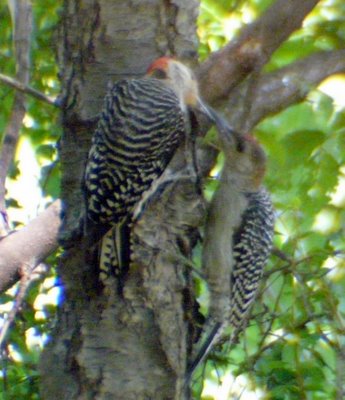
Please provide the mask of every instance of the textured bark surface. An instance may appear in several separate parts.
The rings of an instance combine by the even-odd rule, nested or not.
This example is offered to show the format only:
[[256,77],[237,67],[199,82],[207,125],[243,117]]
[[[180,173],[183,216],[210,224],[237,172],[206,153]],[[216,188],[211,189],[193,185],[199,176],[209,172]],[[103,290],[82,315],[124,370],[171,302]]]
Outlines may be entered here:
[[[42,394],[44,399],[185,399],[189,397],[183,379],[189,352],[196,328],[190,271],[188,261],[196,236],[196,227],[200,226],[204,215],[204,203],[193,178],[186,179],[183,148],[166,173],[176,177],[160,191],[159,198],[150,203],[143,217],[134,229],[134,260],[122,298],[113,290],[104,291],[98,286],[97,262],[89,248],[85,249],[76,235],[72,235],[84,211],[81,181],[95,123],[108,82],[129,76],[141,76],[153,59],[168,53],[193,62],[196,51],[195,21],[198,5],[196,1],[175,0],[111,0],[65,0],[59,35],[59,61],[61,70],[64,135],[61,141],[61,159],[63,170],[62,199],[66,210],[60,236],[67,246],[59,269],[65,288],[65,298],[52,340],[43,355],[41,364],[42,380]],[[343,50],[313,55],[286,68],[273,73],[261,74],[260,69],[279,45],[298,27],[317,1],[277,0],[258,21],[246,27],[236,40],[212,56],[199,70],[203,98],[213,104],[227,105],[231,112],[230,121],[238,129],[249,130],[262,118],[306,97],[305,87],[316,84],[329,74],[345,70]],[[206,171],[214,159],[216,151],[200,149],[200,168]],[[279,35],[272,37],[272,27],[280,24],[276,21],[287,21]],[[244,80],[250,73],[252,78]]]
[[[256,22],[249,25],[239,35],[236,42],[245,47],[247,51],[244,55],[253,60],[249,68],[243,69],[247,62],[242,58],[237,57],[237,48],[232,42],[213,54],[212,61],[206,60],[196,71],[202,84],[202,97],[213,105],[218,104],[226,107],[226,114],[232,125],[239,130],[250,131],[256,124],[267,116],[278,112],[282,109],[305,99],[310,90],[327,77],[335,73],[341,73],[345,71],[345,62],[344,49],[316,53],[295,62],[279,70],[269,73],[261,73],[260,69],[265,61],[286,37],[296,29],[310,9],[312,3],[303,4],[298,0],[290,0],[287,8],[281,4],[285,5],[286,0],[277,0]],[[44,95],[35,93],[28,87],[0,74],[0,80],[9,85],[52,104],[60,106],[60,101],[55,102]],[[7,264],[6,273],[1,275],[0,291],[9,286],[18,278],[18,263]],[[73,124],[82,129],[83,122],[88,136],[92,130],[93,124],[96,118],[89,116],[88,124],[76,115],[69,115],[70,127],[73,128]],[[279,40],[271,40],[269,36],[272,32],[268,17],[281,21],[289,21],[284,25],[285,29],[279,32]],[[259,29],[261,33],[261,42],[260,47],[265,48],[264,58],[260,57],[260,53],[255,52],[256,47],[251,48],[252,37]],[[222,91],[217,95],[213,86],[223,85],[224,81],[230,84],[227,89],[232,88],[227,99]],[[194,41],[187,38],[185,44],[188,51],[180,50],[180,56],[185,56],[189,53],[193,54],[192,45]],[[52,242],[51,251],[57,247],[56,237],[49,237],[51,230],[47,229],[46,234],[48,240]],[[71,74],[74,70],[72,59],[61,67],[65,69],[69,66]],[[78,42],[84,49],[84,41],[75,41],[74,49],[78,49]],[[60,224],[60,215],[55,215],[56,220],[51,222],[55,225]],[[221,64],[217,74],[214,73],[213,64]],[[80,109],[71,97],[72,106],[71,110]],[[75,50],[74,61],[83,59]],[[183,16],[183,10],[190,12],[188,7],[179,7]],[[72,146],[71,157],[76,153],[76,148]],[[61,46],[61,56],[63,56],[65,47]],[[79,143],[71,143],[79,149]],[[0,243],[0,255],[4,253]],[[42,223],[42,232],[47,224]],[[176,42],[180,40],[175,33]],[[243,80],[248,74],[251,78]],[[63,82],[67,88],[69,82]],[[204,163],[204,156],[199,164]],[[71,57],[70,51],[65,53]],[[77,88],[77,80],[73,85]],[[37,247],[39,254],[42,250]],[[66,42],[70,48],[70,42]],[[191,29],[191,25],[186,28]]]
[[[85,251],[79,239],[70,234],[78,227],[78,222],[84,211],[81,181],[96,117],[100,110],[108,83],[125,77],[142,75],[152,60],[165,54],[192,59],[196,54],[195,22],[198,9],[198,2],[155,0],[140,1],[104,0],[65,0],[59,35],[59,58],[61,74],[64,134],[61,143],[61,159],[63,171],[62,196],[65,212],[61,235],[67,248],[61,261],[59,272],[65,287],[65,297],[52,340],[43,355],[41,363],[42,379],[42,394],[44,399],[183,399],[187,396],[183,379],[186,366],[190,327],[185,314],[190,280],[187,268],[175,255],[180,253],[177,243],[186,232],[182,229],[170,231],[168,220],[178,226],[175,211],[167,207],[157,209],[152,205],[136,228],[135,247],[136,260],[129,274],[122,297],[118,295],[115,284],[105,290],[98,286],[97,261],[92,255],[92,251]],[[182,213],[179,219],[187,220],[184,230],[201,223],[192,211],[190,220]],[[171,196],[183,196],[184,190],[170,190],[168,184],[166,204]],[[188,202],[195,193],[195,184],[187,184]],[[190,253],[190,240],[185,238],[185,254]],[[199,208],[199,196],[195,196]]]

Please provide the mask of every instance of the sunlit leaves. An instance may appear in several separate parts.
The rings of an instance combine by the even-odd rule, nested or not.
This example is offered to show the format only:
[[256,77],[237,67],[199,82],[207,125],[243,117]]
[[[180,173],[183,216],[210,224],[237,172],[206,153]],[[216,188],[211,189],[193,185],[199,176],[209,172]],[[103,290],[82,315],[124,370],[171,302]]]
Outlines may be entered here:
[[[37,368],[38,359],[43,345],[49,334],[56,307],[56,300],[49,309],[38,310],[35,301],[40,296],[51,291],[41,282],[36,282],[31,287],[19,309],[14,322],[8,332],[7,340],[1,351],[0,399],[39,399],[39,378]],[[32,180],[42,191],[41,204],[32,204],[33,208],[37,209],[48,201],[59,196],[60,177],[56,146],[61,130],[57,120],[58,110],[51,106],[27,96],[26,100],[26,114],[21,132],[20,143],[25,142],[31,149],[30,153],[21,151],[21,158],[16,160],[10,172],[10,179],[18,182],[22,179],[23,167],[31,164],[27,162],[23,165],[23,156],[27,160],[33,156],[32,165],[37,165],[42,168],[38,177],[33,171],[23,171],[32,174]],[[53,36],[58,17],[57,11],[61,5],[61,1],[50,0],[42,2],[33,1],[34,31],[31,41],[31,58],[30,85],[43,93],[53,96],[57,95],[59,91],[59,85]],[[6,2],[1,2],[0,9],[1,32],[0,39],[0,73],[15,77],[15,61],[13,56],[12,25]],[[14,90],[0,83],[0,139],[7,124],[13,101]],[[16,302],[16,290],[14,287],[9,293],[2,295],[0,301],[1,325]],[[22,199],[30,197],[36,188],[28,188],[23,186],[19,197],[13,198],[7,195],[6,203],[10,212],[21,207]],[[14,228],[26,222],[15,218],[11,221]],[[50,266],[54,266],[57,258],[53,255],[47,261]],[[7,181],[10,194],[11,181]],[[24,214],[29,212],[23,209]]]
[[244,25],[253,21],[268,5],[272,3],[272,0],[248,1],[241,0],[223,1],[203,0],[201,6],[198,28],[198,32],[200,40],[199,54],[202,60],[212,51],[216,51],[236,36]]
[[[238,345],[229,353],[225,346],[222,353],[217,352],[211,356],[204,373],[206,387],[211,382],[225,391],[226,379],[229,373],[247,380],[247,391],[240,397],[241,389],[236,392],[240,399],[252,395],[254,388],[262,389],[261,397],[250,397],[270,400],[307,399],[331,399],[340,393],[337,366],[343,346],[345,307],[345,194],[345,114],[341,92],[337,94],[335,84],[329,94],[335,93],[334,99],[319,90],[310,91],[306,101],[290,107],[279,114],[263,121],[255,128],[255,134],[264,146],[268,156],[268,171],[265,182],[272,195],[277,214],[275,244],[278,254],[272,257],[266,271],[261,300],[255,305],[253,312],[254,317]],[[328,0],[320,3],[305,20],[302,29],[296,32],[278,49],[265,67],[265,71],[275,70],[317,51],[345,48],[344,23],[344,2],[337,0]],[[232,35],[236,35],[244,23],[241,11],[245,5],[253,14],[262,12],[268,4],[260,1],[238,2],[234,10],[230,2],[226,8],[224,4],[205,1],[200,18],[201,52],[202,59],[209,51],[221,47],[228,39],[224,21],[234,19]],[[216,187],[214,183],[207,187],[208,197]],[[313,89],[308,87],[302,89],[308,92]],[[215,373],[218,367],[218,385]],[[338,76],[341,85],[344,77]]]
[[[258,390],[262,399],[278,400],[299,399],[335,399],[340,349],[344,352],[345,282],[345,201],[341,194],[345,189],[345,110],[334,104],[333,99],[320,91],[314,90],[303,103],[295,105],[260,123],[253,132],[263,144],[268,156],[268,171],[265,183],[271,192],[277,214],[275,245],[276,251],[266,270],[260,298],[255,305],[253,313],[254,317],[238,345],[229,353],[227,348],[217,350],[201,372],[207,380],[197,379],[194,388],[195,398],[201,398],[204,386],[210,380],[214,388],[220,386],[230,372],[252,392]],[[11,346],[7,346],[3,353],[3,369],[1,394],[5,393],[8,398],[37,398],[38,382],[36,366],[39,348],[29,344],[28,336],[45,336],[49,331],[49,319],[54,311],[54,305],[46,305],[42,311],[37,309],[38,297],[50,291],[37,283],[30,292],[10,333]],[[272,71],[320,50],[344,48],[345,32],[345,4],[343,0],[329,0],[321,2],[309,16],[300,30],[292,35],[274,54],[264,71]],[[37,180],[46,202],[59,196],[59,169],[57,147],[60,132],[57,109],[28,97],[26,122],[21,133],[30,144],[41,169]],[[271,4],[273,0],[203,0],[199,19],[200,57],[205,59],[210,51],[217,50],[238,34],[244,26],[254,20]],[[50,0],[45,2],[34,1],[35,28],[32,43],[32,55],[31,86],[54,97],[60,92],[54,50],[54,28],[57,21],[60,2]],[[13,76],[15,72],[11,39],[12,28],[8,10],[2,2],[0,14],[2,34],[0,38],[0,72]],[[0,133],[4,130],[12,106],[13,90],[0,84]],[[204,282],[199,282],[196,289],[201,300],[201,310],[205,311],[206,298]],[[217,181],[211,178],[205,192],[209,199],[217,187]],[[17,180],[21,172],[20,163],[16,162],[10,176]],[[10,304],[15,298],[13,292],[2,297],[2,304]],[[14,208],[20,206],[19,199],[9,199],[8,203]],[[195,257],[200,265],[200,247],[195,250]],[[56,263],[53,257],[49,264]],[[202,399],[212,398],[209,394]]]

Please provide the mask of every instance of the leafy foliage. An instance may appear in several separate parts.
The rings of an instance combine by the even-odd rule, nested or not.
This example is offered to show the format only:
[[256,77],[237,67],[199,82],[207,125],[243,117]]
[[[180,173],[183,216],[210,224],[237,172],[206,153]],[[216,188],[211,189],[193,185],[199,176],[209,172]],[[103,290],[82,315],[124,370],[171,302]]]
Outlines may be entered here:
[[[195,398],[208,399],[248,398],[280,400],[295,399],[322,399],[341,398],[344,390],[340,367],[344,362],[344,350],[342,336],[344,332],[344,233],[344,175],[345,153],[344,129],[345,105],[337,106],[333,99],[319,90],[314,90],[303,103],[292,106],[278,114],[263,121],[256,127],[254,134],[264,146],[268,155],[268,171],[265,184],[271,191],[277,214],[275,249],[265,273],[265,281],[253,311],[253,317],[239,344],[229,350],[224,346],[211,355],[194,386]],[[329,1],[319,4],[305,22],[303,29],[297,32],[276,51],[264,71],[272,71],[316,51],[327,49],[344,48],[345,40],[342,28],[344,21],[344,4],[340,1]],[[250,9],[249,15],[255,15],[267,6],[267,2],[238,2],[236,11],[218,2],[204,0],[200,18],[201,44],[200,53],[203,58],[227,42],[229,35],[225,21],[238,17],[236,31],[242,27],[244,22],[241,10]],[[344,85],[344,77],[338,76],[338,83]]]
[[[60,177],[56,146],[61,130],[57,121],[58,110],[27,95],[27,110],[22,129],[18,155],[8,181],[8,212],[13,225],[21,225],[27,222],[27,216],[32,212],[21,208],[27,199],[31,199],[33,211],[38,209],[59,196]],[[17,314],[14,323],[8,332],[6,343],[1,349],[0,399],[39,399],[38,389],[39,377],[37,366],[39,355],[44,344],[47,340],[54,316],[59,292],[59,288],[52,268],[42,281],[34,281]],[[50,96],[56,96],[59,92],[53,35],[58,16],[57,11],[61,5],[60,1],[49,0],[44,2],[33,2],[34,20],[34,32],[32,37],[31,64],[32,65],[30,86]],[[9,76],[15,76],[15,61],[13,56],[12,25],[9,10],[5,4],[1,1],[0,10],[1,28],[2,34],[0,38],[0,72]],[[0,89],[1,106],[0,115],[0,136],[4,132],[12,107],[14,90],[1,84]],[[15,305],[18,289],[17,285],[0,298],[1,326]],[[52,255],[46,262],[53,268],[56,263],[56,256]],[[32,195],[36,190],[42,194],[38,204],[35,199]],[[33,187],[24,186],[24,180],[29,175]],[[21,191],[13,191],[13,185],[21,185]],[[35,175],[35,166],[41,168],[40,176]],[[33,171],[27,171],[27,164]],[[32,149],[29,153],[22,149]],[[25,148],[22,144],[29,144]]]
[[[264,284],[253,312],[253,318],[239,344],[230,350],[225,347],[215,351],[200,372],[193,387],[195,398],[209,399],[240,398],[243,389],[243,398],[280,400],[299,399],[331,399],[344,393],[341,366],[345,362],[344,333],[345,300],[344,225],[345,145],[344,137],[345,117],[344,103],[340,106],[319,89],[311,92],[307,100],[261,122],[256,128],[254,133],[265,147],[269,162],[266,184],[271,192],[277,212],[275,251],[266,270]],[[45,281],[33,284],[11,330],[5,347],[1,349],[2,367],[0,392],[3,399],[38,399],[38,381],[37,362],[40,351],[48,336],[59,292],[58,283],[51,271]],[[318,50],[344,48],[345,36],[344,24],[345,6],[342,0],[322,1],[311,14],[301,30],[297,32],[279,48],[265,67],[265,71],[275,70]],[[59,196],[59,164],[57,158],[56,146],[60,133],[56,109],[28,97],[27,114],[22,132],[22,140],[29,142],[41,170],[37,182],[42,192],[42,204]],[[203,0],[199,20],[200,58],[204,60],[210,52],[218,49],[240,32],[244,25],[256,18],[271,4],[273,0]],[[57,96],[59,89],[54,51],[54,30],[61,1],[48,0],[44,2],[34,1],[35,28],[32,40],[32,64],[31,85],[46,94]],[[15,73],[12,46],[12,28],[8,8],[1,4],[0,71],[12,77]],[[0,84],[0,132],[4,131],[12,106],[13,90]],[[3,317],[12,308],[15,297],[15,288],[1,296]],[[18,181],[22,173],[21,164],[18,159],[11,177]],[[21,206],[21,198],[9,198],[10,211]],[[217,185],[213,180],[206,189],[209,197]],[[200,298],[205,296],[205,285],[199,281]],[[57,261],[53,255],[47,262],[53,267]],[[200,264],[200,249],[197,250],[195,263]],[[344,77],[338,80],[344,85]]]

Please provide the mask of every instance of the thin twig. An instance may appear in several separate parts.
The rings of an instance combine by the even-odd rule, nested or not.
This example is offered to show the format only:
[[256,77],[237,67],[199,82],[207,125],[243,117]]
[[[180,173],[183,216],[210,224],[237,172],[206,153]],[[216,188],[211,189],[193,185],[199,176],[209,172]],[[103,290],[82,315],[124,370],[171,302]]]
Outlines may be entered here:
[[33,270],[33,266],[27,265],[22,265],[22,272],[18,290],[13,306],[4,322],[0,331],[0,351],[3,349],[8,331],[12,325],[17,314],[22,304],[31,281],[30,277],[31,275],[31,271]]
[[19,284],[18,290],[14,300],[12,308],[8,314],[0,330],[0,354],[2,353],[5,347],[6,340],[7,334],[14,321],[17,314],[21,307],[29,287],[31,283],[40,278],[46,273],[48,269],[47,265],[43,264],[36,265],[35,264],[23,264],[21,267],[21,278]]
[[1,73],[0,74],[0,82],[1,82],[23,93],[28,94],[39,100],[40,100],[54,106],[59,107],[59,105],[58,100],[49,96],[48,96],[41,92],[13,78],[8,76]]
[[274,247],[272,250],[272,254],[284,261],[286,261],[290,263],[292,262],[291,258],[284,252],[279,249],[280,248]]

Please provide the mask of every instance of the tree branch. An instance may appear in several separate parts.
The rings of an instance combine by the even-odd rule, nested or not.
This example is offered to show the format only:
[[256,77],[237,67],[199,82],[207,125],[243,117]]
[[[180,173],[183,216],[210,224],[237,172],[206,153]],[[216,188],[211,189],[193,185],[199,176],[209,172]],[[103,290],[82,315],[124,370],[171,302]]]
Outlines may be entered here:
[[[27,85],[29,80],[30,60],[30,40],[32,29],[32,14],[31,1],[19,1],[9,2],[14,32],[13,42],[15,46],[16,70],[16,77],[23,85]],[[25,113],[25,97],[23,93],[16,92],[10,118],[4,134],[0,155],[0,211],[5,213],[5,195],[6,191],[5,186],[6,179],[9,169],[14,157],[20,130]]]
[[259,70],[269,59],[272,54],[289,36],[293,32],[300,27],[305,17],[315,6],[319,0],[306,0],[302,1],[298,0],[277,0],[260,18],[243,29],[241,35],[236,39],[220,50],[211,54],[209,58],[200,66],[198,73],[198,79],[200,83],[201,92],[205,100],[212,104],[223,101],[227,98],[231,90],[238,84],[251,72],[255,70]]
[[19,279],[19,270],[24,265],[29,265],[33,268],[40,264],[43,260],[57,248],[58,244],[58,234],[60,226],[60,216],[62,207],[60,200],[57,200],[21,230],[16,231],[2,239],[0,242],[0,293],[7,289]]
[[39,100],[40,100],[54,106],[59,107],[59,105],[57,99],[52,98],[37,90],[13,78],[0,73],[0,81],[5,84],[23,93],[28,94]]
[[[310,89],[328,76],[345,70],[345,49],[329,52],[321,52],[294,63],[276,72],[259,76],[251,98],[252,106],[249,116],[249,124],[253,126],[268,115],[275,113],[287,106],[302,100],[308,93]],[[60,212],[61,206],[59,202],[55,202],[52,206],[47,209],[43,214],[47,213],[48,217],[41,216],[34,220],[24,229],[11,235],[0,242],[0,287],[0,292],[7,288],[18,279],[18,270],[25,257],[20,260],[16,259],[12,261],[7,252],[6,247],[2,247],[9,241],[14,241],[14,247],[21,248],[26,247],[25,243],[37,241],[34,234],[23,238],[18,234],[26,229],[31,231],[31,224],[36,224],[36,221],[41,220],[43,225],[41,229],[44,233],[45,225],[51,225],[52,231],[46,234],[45,239],[50,243],[48,247],[43,243],[34,243],[34,247],[37,251],[37,264],[49,254],[48,250],[42,253],[42,248],[49,249],[51,253],[57,246],[57,233],[60,223]],[[240,113],[239,107],[243,106],[238,103],[239,94],[247,92],[247,83],[233,91],[227,108],[231,109],[231,122],[235,124],[235,120]],[[215,155],[205,150],[200,167],[208,168]],[[204,98],[209,99],[208,95],[204,92]],[[55,211],[50,211],[51,207],[55,207]],[[34,251],[30,257],[35,257]],[[311,1],[307,2],[311,8]],[[291,11],[290,7],[284,7]],[[285,36],[288,33],[285,28]],[[273,43],[277,42],[276,37]],[[290,1],[295,4],[295,0]],[[20,240],[24,240],[23,245]]]
[[[309,92],[328,76],[338,73],[345,72],[345,49],[342,50],[319,52],[297,61],[275,72],[261,75],[257,77],[254,89],[248,94],[249,87],[252,82],[246,81],[232,92],[225,111],[229,116],[232,125],[236,128],[243,126],[243,110],[248,108],[249,112],[245,116],[245,130],[249,131],[259,122],[268,116],[277,113],[289,106],[305,99]],[[240,99],[245,99],[246,105]]]
[[[277,112],[287,106],[303,99],[308,93],[311,86],[318,83],[331,74],[345,70],[345,50],[330,52],[323,52],[312,55],[285,68],[273,73],[265,75],[259,78],[258,84],[253,96],[253,105],[252,114],[249,115],[252,126],[267,115]],[[20,243],[21,237],[17,232],[0,242],[0,253],[2,256],[0,259],[0,292],[7,288],[18,279],[18,269],[23,261],[10,260],[3,245],[9,241],[15,240],[14,248],[20,248],[25,247],[28,239],[24,238],[23,244]],[[51,241],[49,246],[52,252],[57,246],[57,232],[59,228],[60,220],[60,203],[56,202],[57,211],[49,214],[46,218],[42,217],[43,230],[46,224],[57,230],[46,235],[46,240]],[[228,107],[231,111],[231,122],[234,123],[234,118],[241,113],[236,108],[240,108],[237,91],[232,96],[232,101]],[[202,152],[202,163],[199,167],[205,167],[205,171],[209,168],[216,153],[209,150]],[[37,246],[37,255],[36,260],[42,261],[49,252],[42,257],[40,246]],[[29,233],[30,240],[36,240],[36,235]],[[28,225],[27,229],[31,232],[31,226],[36,220]],[[315,69],[315,65],[321,66]],[[43,247],[45,243],[41,243]]]
[[32,265],[22,265],[21,271],[21,275],[20,284],[18,287],[16,295],[14,300],[12,304],[12,307],[8,313],[4,318],[4,320],[0,330],[0,348],[1,352],[4,349],[9,330],[15,320],[16,316],[22,305],[31,282],[32,282],[32,272],[34,268]]

